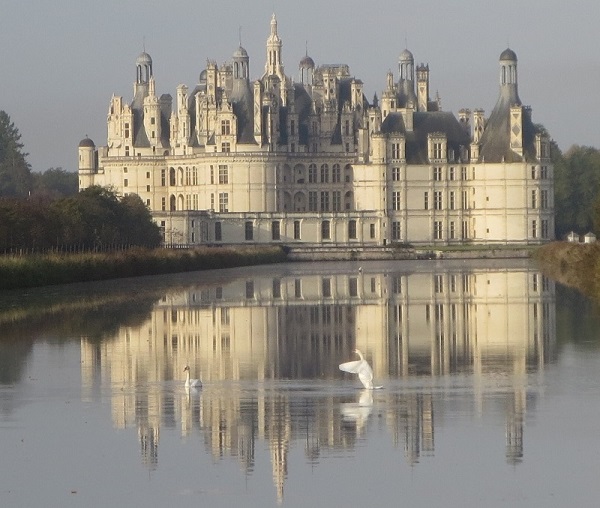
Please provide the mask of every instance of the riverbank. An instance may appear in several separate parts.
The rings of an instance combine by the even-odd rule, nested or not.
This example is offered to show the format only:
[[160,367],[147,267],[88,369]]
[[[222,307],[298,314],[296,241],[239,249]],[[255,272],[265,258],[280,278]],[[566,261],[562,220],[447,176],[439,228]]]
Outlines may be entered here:
[[589,244],[566,242],[553,242],[542,246],[536,250],[534,256],[544,274],[564,285],[574,288],[586,295],[596,299],[600,299],[600,243],[593,243]]
[[0,290],[34,287],[79,282],[83,282],[201,270],[229,268],[233,267],[285,262],[288,258],[283,249],[278,247],[238,247],[234,248],[218,247],[188,249],[151,249],[135,248],[125,251],[109,253],[53,254],[18,256],[14,255],[0,257]]

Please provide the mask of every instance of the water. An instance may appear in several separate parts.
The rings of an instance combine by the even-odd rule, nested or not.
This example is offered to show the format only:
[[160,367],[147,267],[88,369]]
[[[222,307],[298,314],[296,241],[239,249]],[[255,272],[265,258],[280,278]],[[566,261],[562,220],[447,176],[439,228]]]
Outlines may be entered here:
[[[346,263],[290,264],[0,293],[0,447],[3,467],[0,482],[0,506],[171,506],[180,503],[217,507],[396,506],[597,506],[600,493],[597,473],[600,463],[600,341],[596,306],[545,278],[527,261],[394,262]],[[337,364],[353,359],[356,346],[368,357],[382,390],[365,391],[356,377],[338,370]],[[185,390],[183,366],[204,380],[203,390]]]

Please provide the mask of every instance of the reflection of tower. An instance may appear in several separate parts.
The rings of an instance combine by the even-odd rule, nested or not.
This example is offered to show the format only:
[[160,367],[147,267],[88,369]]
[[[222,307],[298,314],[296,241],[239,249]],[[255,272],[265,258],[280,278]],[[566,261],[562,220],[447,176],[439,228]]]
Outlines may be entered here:
[[138,429],[138,434],[140,445],[140,450],[143,464],[153,470],[157,467],[158,461],[159,426],[149,427],[141,424]]
[[277,498],[279,503],[283,502],[284,494],[284,484],[287,477],[287,466],[289,446],[291,437],[291,425],[289,409],[289,403],[285,398],[274,396],[271,400],[271,414],[267,415],[266,424],[268,425],[266,438],[269,440],[273,472],[273,478],[277,491]]
[[511,464],[516,464],[521,462],[523,457],[523,447],[524,417],[526,409],[526,395],[524,390],[516,390],[514,394],[513,404],[508,413],[506,423],[506,461]]

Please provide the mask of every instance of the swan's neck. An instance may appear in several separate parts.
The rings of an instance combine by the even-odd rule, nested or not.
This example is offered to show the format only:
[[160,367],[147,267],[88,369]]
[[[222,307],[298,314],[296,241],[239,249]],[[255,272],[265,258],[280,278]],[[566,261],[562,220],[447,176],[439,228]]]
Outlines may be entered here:
[[189,385],[190,383],[190,371],[188,370],[186,370],[186,385]]
[[364,360],[362,353],[358,350],[355,352],[359,355],[360,359],[360,360]]

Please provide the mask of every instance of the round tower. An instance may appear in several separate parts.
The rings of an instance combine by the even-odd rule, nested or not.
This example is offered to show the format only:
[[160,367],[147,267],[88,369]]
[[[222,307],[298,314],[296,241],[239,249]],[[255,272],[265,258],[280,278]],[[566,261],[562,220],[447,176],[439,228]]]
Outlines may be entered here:
[[79,160],[78,159],[79,182],[79,188],[81,190],[93,185],[93,175],[97,170],[96,148],[94,142],[87,136],[80,141],[78,148]]
[[307,53],[301,60],[299,64],[300,76],[300,82],[304,85],[312,85],[315,66],[315,62]]
[[514,51],[508,48],[501,53],[499,61],[500,65],[500,82],[501,86],[508,85],[517,85],[517,57]]
[[235,80],[240,79],[248,82],[249,78],[249,57],[247,51],[240,45],[237,50],[233,54],[232,61],[233,59],[233,79]]

